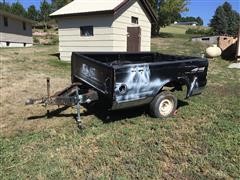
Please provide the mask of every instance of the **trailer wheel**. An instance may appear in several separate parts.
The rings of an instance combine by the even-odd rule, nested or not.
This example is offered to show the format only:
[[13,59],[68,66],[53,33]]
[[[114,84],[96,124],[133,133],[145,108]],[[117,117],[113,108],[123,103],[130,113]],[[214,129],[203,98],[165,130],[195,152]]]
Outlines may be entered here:
[[175,112],[177,108],[177,99],[172,93],[168,92],[163,92],[161,93],[155,97],[153,101],[151,102],[150,107],[151,114],[155,117],[160,118],[166,118],[171,116],[174,115]]

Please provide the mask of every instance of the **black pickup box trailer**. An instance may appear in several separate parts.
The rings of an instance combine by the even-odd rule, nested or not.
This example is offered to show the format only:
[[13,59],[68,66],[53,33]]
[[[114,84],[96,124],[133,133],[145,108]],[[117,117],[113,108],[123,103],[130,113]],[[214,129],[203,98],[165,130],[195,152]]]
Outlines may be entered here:
[[[73,105],[89,103],[96,101],[103,101],[109,110],[114,110],[127,108],[149,104],[151,113],[154,117],[167,117],[173,115],[177,107],[177,98],[170,92],[182,90],[183,85],[187,87],[186,99],[191,96],[200,94],[206,85],[207,81],[208,60],[204,58],[184,56],[169,55],[151,52],[128,53],[124,52],[116,52],[112,53],[106,52],[101,53],[89,52],[73,52],[72,55],[71,66],[72,86],[68,88],[68,94],[65,90],[60,93],[61,95],[49,96],[40,102],[40,103],[63,105]],[[32,104],[37,101],[30,100],[27,104]]]
[[207,78],[208,60],[203,58],[182,56],[178,56],[166,55],[158,53],[81,53],[75,52],[72,56],[72,83],[83,82],[98,91],[100,95],[104,96],[111,109],[121,109],[150,103],[159,93],[161,93],[162,88],[166,86],[173,87],[177,90],[180,90],[182,86],[187,85],[187,91],[186,98],[201,93],[207,82]]

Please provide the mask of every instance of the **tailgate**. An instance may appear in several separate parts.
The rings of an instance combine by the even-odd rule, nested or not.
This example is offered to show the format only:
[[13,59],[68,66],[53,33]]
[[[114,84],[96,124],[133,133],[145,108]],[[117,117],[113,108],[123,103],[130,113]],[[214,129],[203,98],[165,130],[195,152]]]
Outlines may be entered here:
[[72,79],[78,79],[86,83],[92,87],[106,95],[111,96],[112,96],[113,88],[113,77],[114,72],[112,68],[106,64],[99,62],[80,53],[73,53],[71,62],[72,61],[71,65],[72,69]]

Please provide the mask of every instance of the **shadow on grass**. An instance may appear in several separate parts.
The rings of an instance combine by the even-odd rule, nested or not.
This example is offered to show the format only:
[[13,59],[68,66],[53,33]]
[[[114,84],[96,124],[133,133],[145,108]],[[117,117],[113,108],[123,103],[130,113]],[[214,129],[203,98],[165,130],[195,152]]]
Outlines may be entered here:
[[44,118],[46,118],[50,119],[54,117],[74,117],[77,115],[72,113],[70,114],[59,114],[61,113],[69,108],[70,107],[65,106],[63,107],[62,107],[52,111],[48,111],[48,109],[45,114],[38,116],[32,116],[27,118],[27,120],[38,120]]
[[[112,111],[106,110],[108,109],[104,107],[104,105],[99,103],[91,106],[84,106],[86,110],[82,113],[81,114],[82,117],[91,116],[89,115],[94,115],[104,123],[110,123],[127,119],[135,118],[143,115],[147,116],[151,116],[149,114],[149,107],[147,106],[142,106],[125,109]],[[70,107],[65,106],[49,112],[48,111],[44,114],[40,116],[32,116],[27,118],[27,120],[38,120],[44,118],[50,119],[56,117],[67,117],[65,118],[71,117],[75,119],[77,118],[77,113],[65,114],[60,114],[63,112],[69,108]],[[178,110],[185,106],[189,105],[187,101],[178,100],[178,106],[177,108]]]
[[[150,114],[149,107],[148,105],[136,107],[125,109],[112,111],[104,110],[103,105],[99,104],[99,105],[92,107],[88,107],[86,113],[90,114],[95,116],[103,121],[103,123],[109,123],[122,120],[127,119],[135,118],[143,115],[147,116],[151,116]],[[180,109],[185,106],[189,105],[188,102],[180,100],[178,100],[178,105],[177,109]]]
[[54,54],[48,54],[51,56],[57,57],[60,61],[60,53],[52,53]]
[[233,44],[223,51],[221,56],[222,58],[223,59],[227,61],[235,61],[236,59],[237,44],[237,42],[234,44]]
[[158,36],[157,34],[155,37],[166,38],[173,38],[174,36],[174,35],[170,33],[160,32]]
[[103,108],[99,105],[100,106],[96,106],[85,108],[88,110],[84,113],[86,113],[89,115],[94,115],[104,123],[109,123],[119,121],[126,119],[130,119],[138,117],[143,115],[147,115],[148,113],[148,108],[147,106],[143,106],[131,108],[119,110],[110,111],[105,108]]
[[180,100],[178,100],[178,107],[177,108],[178,110],[185,106],[188,106],[190,104],[186,101]]

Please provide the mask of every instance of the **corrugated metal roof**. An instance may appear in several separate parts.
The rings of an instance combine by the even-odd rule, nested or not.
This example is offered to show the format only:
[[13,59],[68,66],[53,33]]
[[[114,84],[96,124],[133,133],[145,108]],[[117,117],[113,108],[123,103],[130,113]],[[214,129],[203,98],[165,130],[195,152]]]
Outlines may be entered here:
[[51,14],[50,16],[57,16],[74,14],[89,13],[94,12],[98,12],[109,11],[113,10],[118,6],[126,0],[74,0],[74,1],[68,4],[67,5]]

